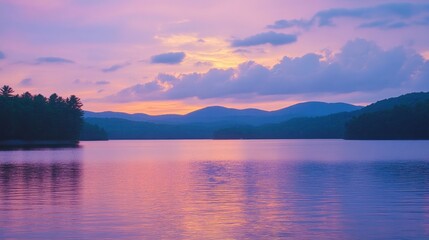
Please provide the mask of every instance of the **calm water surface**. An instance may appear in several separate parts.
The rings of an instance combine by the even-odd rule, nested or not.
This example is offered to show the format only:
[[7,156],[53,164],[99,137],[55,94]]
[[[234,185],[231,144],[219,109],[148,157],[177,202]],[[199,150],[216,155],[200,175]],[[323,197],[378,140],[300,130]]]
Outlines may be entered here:
[[194,140],[188,141],[128,141],[82,142],[80,148],[7,151],[0,151],[0,239],[120,239],[371,239],[429,239],[429,141],[353,141],[331,140],[276,140],[230,141]]

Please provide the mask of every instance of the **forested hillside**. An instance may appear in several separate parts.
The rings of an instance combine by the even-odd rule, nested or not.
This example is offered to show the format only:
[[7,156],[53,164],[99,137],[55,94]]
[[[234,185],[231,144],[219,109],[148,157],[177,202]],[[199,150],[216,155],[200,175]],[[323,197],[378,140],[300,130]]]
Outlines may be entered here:
[[347,123],[345,137],[347,139],[361,139],[365,140],[376,139],[429,139],[429,101],[419,102],[415,104],[401,105],[396,106],[392,109],[367,113],[365,113],[354,118]]
[[428,109],[429,93],[412,93],[396,97],[382,100],[356,111],[332,114],[327,116],[317,117],[297,118],[276,124],[268,124],[256,127],[247,125],[238,125],[231,127],[218,130],[214,134],[214,138],[221,139],[250,139],[279,138],[283,139],[312,138],[316,138],[320,139],[329,138],[336,139],[340,138],[355,139],[429,139],[427,132],[429,127],[429,122],[427,116]]
[[29,141],[40,140],[57,140],[78,141],[83,121],[83,111],[81,110],[82,104],[79,98],[73,95],[67,98],[63,98],[54,93],[48,98],[40,94],[34,95],[27,92],[20,95],[14,94],[14,90],[8,86],[3,86],[0,90],[0,140],[25,140]]

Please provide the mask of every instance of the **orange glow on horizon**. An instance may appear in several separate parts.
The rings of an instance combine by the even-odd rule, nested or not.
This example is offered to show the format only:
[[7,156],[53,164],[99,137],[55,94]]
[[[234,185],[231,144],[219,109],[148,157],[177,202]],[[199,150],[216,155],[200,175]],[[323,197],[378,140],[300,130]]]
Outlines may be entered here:
[[210,106],[221,106],[229,108],[243,109],[252,108],[256,108],[261,110],[272,111],[280,109],[299,103],[300,101],[283,101],[260,102],[252,103],[240,103],[216,102],[196,104],[192,104],[179,101],[154,101],[142,102],[120,103],[114,103],[84,102],[83,110],[97,112],[109,111],[131,113],[143,113],[151,115],[174,114],[186,114]]

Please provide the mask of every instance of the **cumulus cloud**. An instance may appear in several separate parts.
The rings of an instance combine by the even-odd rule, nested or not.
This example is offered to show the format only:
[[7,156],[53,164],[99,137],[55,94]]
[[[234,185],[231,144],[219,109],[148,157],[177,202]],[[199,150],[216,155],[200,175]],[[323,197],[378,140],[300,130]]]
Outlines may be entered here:
[[41,58],[37,58],[35,62],[37,64],[72,64],[75,62],[73,61],[68,59],[57,57],[39,57]]
[[234,47],[245,47],[261,45],[266,44],[270,44],[274,46],[289,44],[293,43],[297,41],[297,37],[296,35],[288,34],[278,33],[271,31],[270,32],[266,32],[257,34],[243,39],[236,39],[231,42],[231,46]]
[[146,99],[161,99],[162,97],[159,93],[163,91],[163,87],[159,84],[161,82],[156,81],[152,81],[147,83],[142,84],[138,84],[128,88],[126,88],[117,93],[116,95],[108,97],[109,101],[122,102],[127,102]]
[[157,55],[152,56],[151,59],[151,63],[156,64],[168,64],[172,65],[179,64],[185,59],[186,54],[183,52],[168,52],[170,53],[165,53]]
[[116,64],[106,68],[101,69],[102,72],[107,73],[114,72],[121,69],[126,67],[130,65],[130,63],[124,63],[122,64]]
[[26,78],[24,79],[19,82],[19,85],[24,86],[31,86],[33,84],[33,80],[30,78]]
[[6,56],[5,55],[1,50],[0,52],[0,60],[5,59]]
[[121,91],[115,95],[108,98],[114,101],[132,101],[162,99],[181,99],[193,97],[201,99],[227,97],[233,97],[302,94],[349,93],[367,91],[378,91],[388,89],[429,90],[429,63],[420,55],[411,50],[400,47],[384,50],[373,42],[358,39],[349,42],[342,48],[340,52],[330,57],[329,61],[322,55],[311,53],[295,58],[285,57],[271,68],[264,66],[252,61],[240,64],[237,68],[221,69],[211,69],[205,73],[198,73],[184,74],[177,76],[162,74],[152,81],[147,83],[134,85]]
[[383,4],[372,7],[358,8],[333,8],[317,12],[312,18],[307,20],[303,19],[279,20],[267,26],[270,29],[281,29],[295,27],[306,29],[312,27],[317,26],[321,27],[326,26],[333,26],[335,25],[334,21],[342,18],[357,19],[363,21],[358,27],[363,28],[395,29],[412,26],[429,26],[429,20],[427,15],[429,14],[429,4],[397,3],[389,3],[387,4]]

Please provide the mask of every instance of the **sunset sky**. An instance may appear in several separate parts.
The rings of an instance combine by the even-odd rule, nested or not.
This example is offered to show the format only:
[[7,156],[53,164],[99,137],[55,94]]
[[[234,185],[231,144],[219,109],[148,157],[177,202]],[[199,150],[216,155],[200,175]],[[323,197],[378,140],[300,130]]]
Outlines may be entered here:
[[279,0],[90,0],[0,0],[0,85],[10,85],[18,94],[26,91],[48,95],[55,92],[63,96],[74,94],[81,98],[86,110],[99,111],[145,112],[150,114],[185,113],[205,106],[216,105],[239,108],[253,107],[270,110],[281,108],[297,102],[310,101],[344,102],[363,104],[413,91],[429,91],[429,1],[333,0],[315,1]]

